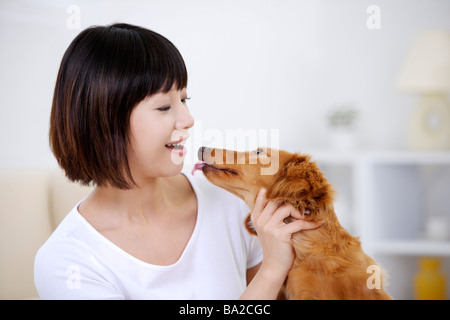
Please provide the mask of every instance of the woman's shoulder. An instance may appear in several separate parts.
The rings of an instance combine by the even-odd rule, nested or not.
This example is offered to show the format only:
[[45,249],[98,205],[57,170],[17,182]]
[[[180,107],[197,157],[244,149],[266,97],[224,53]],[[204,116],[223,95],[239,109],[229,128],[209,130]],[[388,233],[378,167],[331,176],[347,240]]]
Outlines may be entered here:
[[38,251],[35,258],[35,267],[40,264],[47,265],[56,265],[60,261],[65,261],[66,264],[69,260],[76,261],[86,258],[89,254],[89,246],[87,243],[89,240],[89,234],[87,227],[77,209],[78,203],[65,217]]
[[[83,217],[79,214],[76,206],[63,220],[48,239],[40,248],[36,254],[34,262],[34,273],[35,285],[38,291],[39,295],[42,299],[79,299],[95,297],[98,292],[100,297],[119,297],[116,291],[110,289],[106,280],[112,279],[108,272],[99,262],[99,255],[93,251],[93,246],[95,249],[95,238],[89,228],[83,221]],[[86,290],[72,290],[79,289],[81,284]]]

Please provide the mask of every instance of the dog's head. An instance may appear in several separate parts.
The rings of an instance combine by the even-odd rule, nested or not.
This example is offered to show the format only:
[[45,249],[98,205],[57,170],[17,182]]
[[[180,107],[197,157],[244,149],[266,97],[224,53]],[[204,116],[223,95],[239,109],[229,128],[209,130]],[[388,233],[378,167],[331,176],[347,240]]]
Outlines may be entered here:
[[329,208],[332,208],[334,191],[315,162],[307,155],[292,154],[288,152],[269,148],[261,148],[248,152],[239,152],[227,150],[201,147],[198,153],[199,160],[203,161],[195,166],[194,170],[201,169],[208,180],[214,184],[229,191],[244,200],[252,210],[258,193],[261,188],[267,188],[267,200],[282,200],[291,204],[298,209],[306,220],[322,220],[327,218]]

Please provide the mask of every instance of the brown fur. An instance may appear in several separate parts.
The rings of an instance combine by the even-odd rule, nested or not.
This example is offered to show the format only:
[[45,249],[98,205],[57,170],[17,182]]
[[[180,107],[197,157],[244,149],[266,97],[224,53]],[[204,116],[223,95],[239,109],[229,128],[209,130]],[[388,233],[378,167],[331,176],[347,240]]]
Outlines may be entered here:
[[[340,224],[334,212],[333,203],[334,191],[314,161],[307,155],[292,154],[285,151],[264,148],[251,152],[238,152],[218,149],[200,148],[198,157],[208,164],[201,169],[210,182],[231,192],[245,201],[252,210],[260,188],[267,188],[267,200],[283,200],[297,208],[302,213],[302,219],[314,221],[324,221],[321,227],[313,230],[305,230],[294,234],[292,238],[295,254],[293,266],[287,277],[284,288],[285,297],[289,299],[392,299],[383,289],[369,289],[366,282],[371,275],[366,269],[371,265],[376,265],[375,261],[363,252],[359,240],[348,233]],[[274,161],[278,161],[278,170],[269,175],[261,175],[261,169],[270,167]],[[248,216],[246,223],[251,222]]]

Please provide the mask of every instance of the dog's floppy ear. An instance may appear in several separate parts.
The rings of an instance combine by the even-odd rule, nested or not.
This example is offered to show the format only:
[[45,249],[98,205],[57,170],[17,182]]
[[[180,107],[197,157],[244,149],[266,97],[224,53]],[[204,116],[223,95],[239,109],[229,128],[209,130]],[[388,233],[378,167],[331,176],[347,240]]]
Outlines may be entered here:
[[296,155],[280,169],[276,182],[268,190],[268,199],[273,200],[283,200],[290,203],[302,212],[308,212],[317,214],[325,209],[328,205],[332,203],[334,191],[315,162],[311,161],[309,156],[303,155]]

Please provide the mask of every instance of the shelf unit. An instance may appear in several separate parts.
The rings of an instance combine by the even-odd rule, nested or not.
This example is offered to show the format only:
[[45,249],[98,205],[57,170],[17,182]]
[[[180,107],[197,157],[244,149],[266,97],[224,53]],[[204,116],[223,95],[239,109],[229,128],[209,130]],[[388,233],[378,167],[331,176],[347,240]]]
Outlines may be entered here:
[[379,241],[373,244],[371,250],[374,254],[413,256],[439,256],[450,257],[450,242],[446,241],[420,240],[407,240],[385,241]]
[[[364,250],[387,270],[390,276],[389,285],[386,289],[395,299],[414,299],[413,279],[417,269],[417,258],[424,256],[434,256],[441,257],[443,261],[442,269],[447,277],[447,299],[450,299],[450,151],[417,152],[407,151],[348,151],[334,152],[318,150],[308,152],[324,171],[329,181],[334,184],[337,192],[335,211],[342,225],[355,236],[359,236]],[[439,215],[448,219],[449,237],[445,240],[438,241],[426,239],[424,235],[424,225],[432,215]]]

